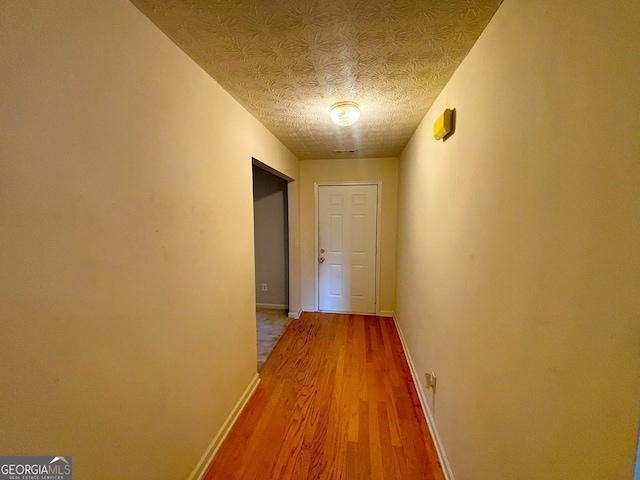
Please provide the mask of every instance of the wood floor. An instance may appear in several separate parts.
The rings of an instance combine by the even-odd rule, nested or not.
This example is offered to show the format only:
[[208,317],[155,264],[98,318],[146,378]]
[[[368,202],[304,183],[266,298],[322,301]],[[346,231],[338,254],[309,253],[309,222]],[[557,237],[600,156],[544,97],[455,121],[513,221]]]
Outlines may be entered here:
[[205,477],[209,480],[232,479],[294,479],[401,479],[444,480],[395,327],[392,319],[353,315],[315,314],[306,313],[291,323],[262,368],[261,383],[221,447]]

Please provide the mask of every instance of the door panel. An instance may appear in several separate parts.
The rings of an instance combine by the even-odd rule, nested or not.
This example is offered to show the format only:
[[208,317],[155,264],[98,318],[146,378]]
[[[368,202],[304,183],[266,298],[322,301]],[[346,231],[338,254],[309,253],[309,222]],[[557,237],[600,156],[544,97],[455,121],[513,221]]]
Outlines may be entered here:
[[330,239],[330,250],[332,253],[341,254],[343,250],[343,220],[342,215],[330,215],[330,229],[329,233]]
[[341,185],[339,186],[318,186],[318,248],[318,279],[319,311],[326,311],[368,313],[376,313],[376,248],[378,185]]
[[329,291],[329,295],[333,297],[340,296],[342,295],[342,286],[343,282],[342,269],[343,269],[342,265],[333,264],[328,266],[330,270],[330,277],[329,281],[330,285]]

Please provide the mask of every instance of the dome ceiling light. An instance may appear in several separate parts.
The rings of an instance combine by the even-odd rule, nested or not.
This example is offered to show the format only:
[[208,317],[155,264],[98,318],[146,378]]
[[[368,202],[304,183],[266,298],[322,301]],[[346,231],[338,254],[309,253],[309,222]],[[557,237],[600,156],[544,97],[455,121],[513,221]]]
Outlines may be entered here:
[[336,102],[331,106],[330,117],[335,124],[342,126],[348,126],[353,124],[360,118],[360,111],[357,103],[348,101]]

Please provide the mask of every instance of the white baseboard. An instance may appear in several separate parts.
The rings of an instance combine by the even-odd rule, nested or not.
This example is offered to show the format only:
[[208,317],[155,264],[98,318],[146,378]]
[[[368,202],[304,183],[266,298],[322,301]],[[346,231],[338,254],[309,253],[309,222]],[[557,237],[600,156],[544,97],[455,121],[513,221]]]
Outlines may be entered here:
[[289,311],[288,316],[289,318],[298,319],[300,316],[302,312],[302,309],[299,309],[297,312]]
[[[362,315],[376,316],[389,317],[394,317],[394,311],[381,311],[377,314],[371,313],[347,312],[322,311],[321,313],[355,314]],[[300,314],[302,311],[309,312],[316,312],[315,307],[311,306],[304,306],[300,310]],[[297,316],[292,318],[298,318]],[[291,313],[288,315],[291,316]]]
[[202,480],[220,447],[237,419],[256,389],[260,382],[260,376],[256,373],[227,418],[215,436],[188,479],[189,480]]
[[426,420],[428,424],[429,428],[443,471],[446,480],[455,480],[449,463],[445,453],[443,445],[438,434],[435,422],[421,383],[421,377],[418,373],[409,351],[405,338],[395,314],[394,313],[393,319],[401,341],[402,345],[413,379]]
[[279,304],[269,304],[257,303],[256,306],[257,308],[276,309],[287,309],[289,305]]

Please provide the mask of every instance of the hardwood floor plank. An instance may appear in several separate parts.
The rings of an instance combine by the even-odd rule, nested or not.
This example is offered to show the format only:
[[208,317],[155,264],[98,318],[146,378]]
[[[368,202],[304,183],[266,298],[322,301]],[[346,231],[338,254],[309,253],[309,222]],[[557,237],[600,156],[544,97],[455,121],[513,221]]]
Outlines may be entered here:
[[409,478],[417,478],[415,474],[412,474],[408,468],[406,456],[403,449],[400,447],[395,447],[394,445],[393,450],[393,457],[395,468],[396,476],[399,480]]
[[294,466],[289,477],[287,478],[298,479],[302,479],[313,478],[309,475],[309,471],[311,462],[311,450],[307,448],[302,448],[292,463],[294,463]]
[[363,479],[371,479],[371,461],[369,435],[369,402],[365,400],[360,400],[359,405],[360,425],[358,443],[358,454],[359,462],[358,467]]
[[309,479],[361,479],[444,480],[393,320],[385,318],[358,315],[314,314],[304,313],[300,319],[292,321],[261,370],[262,382],[238,419],[213,461],[205,477],[209,480],[228,479],[292,480]]
[[369,401],[369,442],[370,452],[371,474],[371,480],[379,480],[384,479],[382,456],[383,457],[381,441],[379,433],[379,418],[377,410],[377,402],[373,401]]
[[359,464],[358,443],[349,441],[347,445],[347,460],[346,464],[347,468],[346,473],[346,478],[351,479],[358,480],[363,477],[360,472]]
[[387,412],[387,405],[383,402],[377,402],[377,410],[380,442],[381,448],[381,452],[385,452],[382,456],[382,471],[385,472],[385,478],[389,478],[388,472],[394,472],[396,471],[393,459],[393,455],[390,454],[393,450]]

